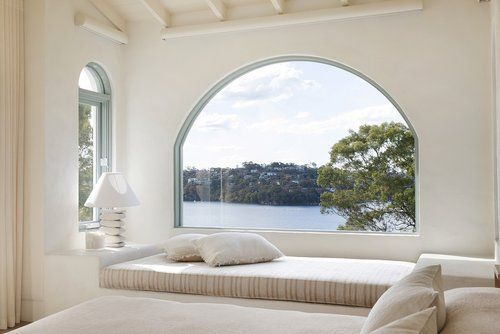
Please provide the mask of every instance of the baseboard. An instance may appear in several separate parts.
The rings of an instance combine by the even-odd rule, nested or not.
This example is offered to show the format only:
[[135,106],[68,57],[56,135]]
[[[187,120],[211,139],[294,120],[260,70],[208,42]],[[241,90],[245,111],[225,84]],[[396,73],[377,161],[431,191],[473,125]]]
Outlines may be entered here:
[[43,317],[44,313],[43,301],[35,300],[31,300],[23,299],[21,302],[21,321],[30,322],[36,321],[37,320]]

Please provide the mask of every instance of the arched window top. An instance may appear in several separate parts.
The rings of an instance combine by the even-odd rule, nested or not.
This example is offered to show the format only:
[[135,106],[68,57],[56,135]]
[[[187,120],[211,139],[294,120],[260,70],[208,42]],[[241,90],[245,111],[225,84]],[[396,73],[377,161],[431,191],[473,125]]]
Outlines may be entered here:
[[90,63],[84,67],[80,73],[78,84],[79,84],[79,88],[97,93],[110,94],[110,87],[108,78],[104,70],[98,64],[94,63]]
[[180,132],[176,145],[176,225],[191,227],[254,228],[339,231],[413,232],[417,230],[415,177],[417,137],[399,106],[385,91],[369,78],[344,65],[324,59],[309,57],[281,57],[250,65],[230,75],[210,90],[194,108]]

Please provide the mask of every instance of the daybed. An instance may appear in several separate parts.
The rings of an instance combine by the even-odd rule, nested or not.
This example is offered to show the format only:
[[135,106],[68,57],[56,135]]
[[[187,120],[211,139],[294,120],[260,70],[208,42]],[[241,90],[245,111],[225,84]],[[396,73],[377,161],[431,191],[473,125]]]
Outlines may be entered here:
[[[96,299],[50,316],[12,332],[14,334],[50,334],[54,333],[77,334],[89,333],[98,334],[161,333],[192,334],[205,333],[230,334],[240,333],[250,334],[254,333],[287,334],[302,333],[359,334],[367,318],[363,317],[329,314],[317,314],[278,310],[269,310],[228,305],[208,304],[188,304],[144,298],[132,298],[117,296]],[[463,334],[467,333],[496,334],[500,333],[500,289],[488,288],[464,288],[447,291],[445,295],[447,320],[441,334]]]
[[186,262],[182,263],[169,261],[164,253],[102,268],[100,275],[100,286],[104,288],[168,292],[214,296],[294,301],[364,307],[372,307],[381,295],[396,282],[411,272],[416,264],[410,262],[332,258],[290,257],[284,257],[271,262],[236,266],[218,267],[210,267],[203,262]]

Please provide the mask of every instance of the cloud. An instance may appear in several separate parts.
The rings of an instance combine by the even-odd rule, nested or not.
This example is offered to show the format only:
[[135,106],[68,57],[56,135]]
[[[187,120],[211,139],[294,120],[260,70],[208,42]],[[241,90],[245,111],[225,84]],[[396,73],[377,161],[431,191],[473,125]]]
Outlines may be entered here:
[[298,112],[295,116],[295,118],[300,119],[308,118],[310,115],[310,113],[308,112]]
[[234,114],[207,113],[202,113],[198,117],[193,125],[193,129],[207,132],[210,131],[214,131],[229,130],[238,128],[239,124],[238,119],[238,115]]
[[242,146],[232,145],[205,145],[207,144],[198,145],[187,142],[188,143],[184,144],[184,148],[191,149],[200,149],[206,151],[222,152],[225,151],[238,151],[242,150]]
[[215,98],[225,100],[232,102],[234,108],[244,108],[254,106],[265,101],[277,102],[291,98],[297,92],[312,89],[320,86],[319,83],[313,80],[305,79],[302,71],[287,63],[280,63],[262,67],[252,71],[236,79],[223,89]]
[[252,123],[249,128],[263,132],[299,134],[320,134],[332,131],[347,131],[351,129],[356,130],[363,124],[380,124],[384,122],[399,121],[404,122],[397,110],[391,105],[382,105],[378,106],[372,106],[365,108],[352,110],[326,119],[304,122],[303,118],[298,117],[292,118],[275,118],[260,122]]

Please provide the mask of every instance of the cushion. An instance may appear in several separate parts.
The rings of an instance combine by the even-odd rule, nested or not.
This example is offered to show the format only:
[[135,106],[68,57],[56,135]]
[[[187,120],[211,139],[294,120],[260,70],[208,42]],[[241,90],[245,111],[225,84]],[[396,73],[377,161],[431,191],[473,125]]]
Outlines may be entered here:
[[473,333],[490,334],[496,334],[500,333],[500,289],[496,288],[476,287],[478,288],[461,288],[445,291],[446,301],[447,322],[441,333],[444,334],[469,334]]
[[227,232],[223,233],[218,233],[207,236],[194,241],[200,252],[201,256],[206,263],[211,266],[219,266],[268,262],[283,256],[283,253],[263,237],[257,234],[251,233],[246,233]]
[[195,241],[207,235],[201,234],[182,234],[170,238],[165,244],[164,249],[167,256],[169,260],[180,262],[198,262],[202,261],[200,254],[194,242]]
[[[438,308],[445,306],[439,304],[439,297],[440,293],[434,289],[435,280],[439,280],[441,267],[437,265],[422,268],[415,270],[407,276],[395,284],[384,293],[371,310],[360,334],[367,334],[394,321],[434,306]],[[439,310],[437,313],[437,322],[440,323],[439,314]]]
[[400,334],[404,333],[409,334],[437,334],[437,326],[436,307],[432,307],[397,320],[378,329],[372,332],[371,334]]

